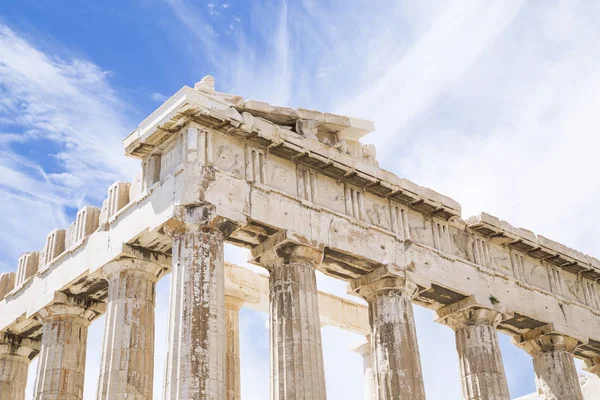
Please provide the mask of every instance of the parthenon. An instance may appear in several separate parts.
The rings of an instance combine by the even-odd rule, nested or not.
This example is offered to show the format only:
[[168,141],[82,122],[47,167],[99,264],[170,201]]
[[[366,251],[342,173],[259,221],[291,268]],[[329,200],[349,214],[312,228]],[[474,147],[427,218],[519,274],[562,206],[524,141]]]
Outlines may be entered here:
[[[183,87],[142,122],[124,141],[126,155],[140,160],[140,172],[130,181],[111,184],[101,208],[83,206],[70,226],[49,232],[43,249],[22,254],[16,272],[0,274],[0,400],[24,400],[29,362],[39,356],[34,399],[82,399],[88,326],[101,315],[106,317],[97,399],[152,399],[153,385],[155,287],[158,280],[171,272],[167,360],[163,394],[165,399],[240,399],[239,310],[244,306],[269,314],[271,400],[327,399],[320,327],[328,324],[363,335],[365,343],[356,350],[364,357],[365,399],[426,399],[413,314],[413,304],[435,310],[439,322],[455,331],[463,400],[510,400],[497,331],[510,335],[514,344],[531,355],[539,398],[550,400],[585,400],[573,359],[583,359],[589,373],[600,376],[600,300],[598,294],[599,260],[488,214],[462,219],[460,205],[450,198],[379,168],[374,146],[361,144],[360,139],[375,129],[370,121],[322,112],[275,106],[215,91],[214,79],[208,75],[193,87]],[[316,271],[347,282],[349,292],[365,300],[368,306],[317,291]],[[224,262],[225,242],[251,250],[251,263],[264,268],[267,276]]]

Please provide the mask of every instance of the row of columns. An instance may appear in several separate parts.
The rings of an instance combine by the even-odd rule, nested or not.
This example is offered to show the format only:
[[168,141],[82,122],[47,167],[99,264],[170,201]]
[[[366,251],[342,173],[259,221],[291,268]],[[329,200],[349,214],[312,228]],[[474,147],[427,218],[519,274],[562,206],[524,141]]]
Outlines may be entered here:
[[[165,268],[146,260],[126,259],[109,264],[102,270],[109,286],[106,304],[57,293],[55,302],[38,313],[42,324],[41,344],[4,335],[0,339],[0,399],[24,399],[28,362],[40,351],[40,357],[34,399],[82,399],[88,325],[99,315],[107,312],[97,399],[152,399],[154,345],[154,312],[156,283]],[[239,330],[239,313],[244,296],[224,292],[223,233],[217,227],[183,219],[174,223],[167,231],[173,238],[171,291],[164,399],[240,399]],[[325,400],[326,394],[315,271],[323,257],[322,247],[302,243],[284,233],[273,237],[253,250],[254,259],[269,270],[270,302],[271,400],[311,399]],[[411,300],[419,293],[420,287],[386,266],[351,282],[351,288],[368,302],[371,331],[368,345],[360,348],[364,358],[365,398],[423,400],[425,395]],[[437,311],[441,321],[456,331],[456,345],[459,356],[463,398],[470,400],[510,400],[496,332],[504,313],[492,305],[468,298]],[[543,326],[516,337],[514,342],[532,354],[539,392],[547,399],[583,400],[573,359],[573,351],[581,343],[577,339],[557,333],[552,326]]]
[[[365,377],[365,399],[404,399],[425,400],[417,343],[413,332],[415,327],[410,299],[419,293],[414,284],[410,284],[404,279],[386,276],[389,271],[386,266],[353,282],[352,287],[368,301],[370,322],[372,331],[366,343],[355,349],[363,356]],[[496,329],[507,313],[490,303],[469,297],[463,300],[438,310],[439,322],[446,324],[455,331],[456,348],[458,353],[463,400],[510,400]],[[563,333],[569,329],[562,328],[560,333],[551,323],[514,337],[512,341],[532,356],[536,380],[537,392],[546,400],[584,400],[574,361],[574,350],[585,341]],[[592,360],[588,364],[588,372],[600,374],[599,363]]]

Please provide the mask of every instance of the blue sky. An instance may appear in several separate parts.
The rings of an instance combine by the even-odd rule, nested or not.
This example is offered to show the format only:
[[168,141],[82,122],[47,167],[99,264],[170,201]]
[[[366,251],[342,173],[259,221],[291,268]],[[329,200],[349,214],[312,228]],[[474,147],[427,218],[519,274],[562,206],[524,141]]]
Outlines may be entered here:
[[[280,105],[318,109],[374,120],[377,131],[366,137],[364,142],[376,144],[381,165],[399,175],[450,196],[462,203],[465,218],[482,210],[598,257],[599,182],[600,159],[597,155],[600,100],[600,3],[592,1],[399,1],[367,0],[241,1],[135,0],[125,2],[24,0],[0,2],[0,214],[4,215],[0,239],[0,271],[14,270],[19,254],[42,247],[47,231],[68,225],[77,209],[85,204],[100,205],[111,182],[131,179],[140,165],[122,156],[121,140],[149,113],[183,85],[191,86],[208,73],[215,77],[218,90]],[[461,398],[452,331],[435,323],[432,312],[415,307],[428,400]],[[347,350],[360,338],[327,327],[323,330],[329,399],[361,399],[361,359]],[[268,395],[268,335],[265,315],[242,311],[242,386],[245,399],[265,399]],[[501,335],[501,343],[512,397],[536,390],[530,358]],[[103,318],[91,325],[85,398],[95,398]],[[160,398],[166,334],[157,328],[155,398]],[[158,327],[165,326],[168,278],[159,283],[157,306]],[[343,294],[345,285],[319,276],[319,287],[325,290]],[[242,263],[246,254],[228,248],[227,258]],[[30,372],[30,394],[36,362]]]

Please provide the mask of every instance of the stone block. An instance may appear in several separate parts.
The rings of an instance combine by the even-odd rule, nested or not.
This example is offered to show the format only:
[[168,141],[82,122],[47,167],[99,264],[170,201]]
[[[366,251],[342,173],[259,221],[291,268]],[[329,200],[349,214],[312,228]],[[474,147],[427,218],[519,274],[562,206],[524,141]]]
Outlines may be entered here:
[[57,257],[65,251],[65,247],[66,231],[63,229],[56,229],[48,234],[44,248],[40,254],[43,254],[43,258],[40,258],[40,269],[48,265]]
[[119,211],[129,203],[129,195],[130,183],[126,182],[116,182],[108,189],[108,216],[109,220]]
[[19,264],[18,266],[15,287],[22,285],[28,278],[34,275],[38,271],[39,263],[39,252],[30,252],[22,255],[19,259]]
[[0,274],[0,301],[11,291],[14,289],[15,283],[16,274],[13,272],[6,272],[8,273],[4,273]]

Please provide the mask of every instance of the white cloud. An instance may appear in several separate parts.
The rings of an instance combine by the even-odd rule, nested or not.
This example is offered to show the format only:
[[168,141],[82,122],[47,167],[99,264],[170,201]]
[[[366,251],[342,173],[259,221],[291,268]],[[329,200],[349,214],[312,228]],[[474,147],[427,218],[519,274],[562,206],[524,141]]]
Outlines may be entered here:
[[220,12],[214,7],[216,6],[215,3],[210,3],[207,5],[209,12],[209,14],[212,16],[216,16],[220,15]]
[[[6,26],[0,26],[0,90],[3,98],[0,114],[2,121],[0,125],[0,169],[3,177],[0,187],[0,195],[4,200],[0,205],[0,213],[13,216],[4,225],[13,224],[15,229],[3,229],[0,233],[1,247],[8,250],[3,256],[3,263],[13,262],[21,252],[37,249],[43,244],[47,232],[56,227],[65,227],[69,222],[64,208],[82,206],[85,202],[99,204],[109,184],[121,177],[132,175],[133,164],[122,156],[121,140],[127,133],[126,126],[132,123],[127,119],[127,105],[122,103],[107,81],[107,72],[84,60],[44,53]],[[26,145],[30,153],[20,157],[14,151],[14,144]],[[42,153],[36,150],[36,142],[44,149]]]
[[339,107],[344,113],[351,115],[364,115],[378,123],[378,133],[367,139],[376,142],[382,150],[380,156],[390,156],[385,150],[395,146],[383,146],[387,141],[409,134],[402,129],[410,120],[426,109],[447,86],[461,77],[514,18],[521,8],[523,1],[503,2],[499,1],[481,2],[459,1],[450,3],[434,18],[426,31],[419,36],[402,57],[397,58],[381,76],[375,76],[364,91],[360,92],[347,103]]
[[166,101],[169,97],[158,92],[153,92],[150,97],[151,97],[151,99],[157,102],[162,103]]

